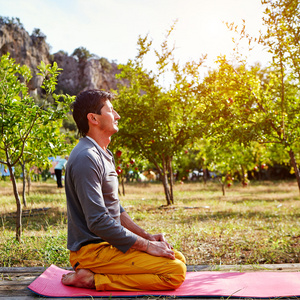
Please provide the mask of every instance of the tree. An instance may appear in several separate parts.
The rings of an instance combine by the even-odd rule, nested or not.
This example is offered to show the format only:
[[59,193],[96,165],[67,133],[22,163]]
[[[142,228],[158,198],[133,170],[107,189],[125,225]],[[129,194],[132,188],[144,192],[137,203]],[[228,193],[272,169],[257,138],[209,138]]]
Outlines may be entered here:
[[46,39],[46,35],[38,28],[34,28],[32,34],[33,37],[39,38]]
[[77,48],[73,51],[72,56],[76,56],[78,58],[79,62],[86,60],[91,57],[92,57],[92,54],[84,47],[79,47]]
[[[237,43],[245,39],[250,46],[257,41],[265,46],[272,56],[269,68],[262,73],[257,66],[249,68],[245,60],[239,60],[239,66],[238,67],[224,57],[218,59],[218,69],[210,73],[201,87],[210,103],[206,112],[211,115],[213,125],[210,129],[222,143],[237,141],[246,145],[252,141],[258,141],[265,144],[280,144],[288,154],[297,179],[298,187],[300,193],[300,177],[296,154],[299,147],[300,131],[300,99],[299,95],[300,73],[300,56],[299,41],[300,27],[299,23],[300,13],[298,1],[289,1],[267,0],[261,2],[266,6],[264,22],[266,33],[261,35],[258,39],[254,39],[247,34],[244,23],[241,30],[231,26],[239,36]],[[240,55],[236,57],[240,59]]]
[[103,57],[102,56],[99,60],[100,63],[103,71],[106,72],[111,72],[112,70],[112,64],[108,61],[109,60]]
[[300,193],[300,175],[298,165],[295,156],[295,150],[300,138],[300,97],[299,93],[300,75],[300,51],[299,47],[300,29],[300,3],[296,0],[286,0],[282,1],[276,0],[263,0],[262,3],[266,6],[264,22],[268,29],[264,36],[263,43],[268,47],[269,51],[272,55],[273,61],[272,67],[274,68],[274,84],[271,86],[274,88],[273,99],[277,102],[278,116],[272,125],[273,129],[277,135],[275,139],[281,143],[289,154],[292,165],[297,179],[299,191]]
[[33,126],[31,134],[31,138],[28,139],[24,148],[23,154],[20,160],[20,164],[22,168],[23,180],[23,191],[22,196],[23,200],[23,204],[26,208],[26,196],[25,192],[26,184],[26,177],[28,184],[28,193],[30,189],[30,168],[34,167],[37,168],[47,170],[51,167],[52,163],[47,159],[51,156],[64,155],[68,154],[70,149],[71,145],[66,142],[66,136],[62,133],[60,129],[62,126],[62,120],[58,120],[55,122],[50,122],[46,124],[42,124],[39,126]]
[[[138,53],[134,60],[129,60],[127,64],[120,66],[122,72],[116,77],[128,80],[128,85],[119,87],[119,95],[114,107],[120,112],[121,116],[119,132],[116,136],[119,145],[126,145],[138,155],[140,154],[154,164],[162,179],[167,205],[174,204],[173,187],[173,178],[172,161],[175,154],[183,149],[186,144],[196,135],[201,135],[201,118],[197,117],[202,109],[193,87],[198,82],[199,69],[203,61],[196,62],[188,62],[182,67],[173,58],[174,47],[170,49],[168,45],[168,39],[174,27],[167,32],[166,37],[161,46],[160,51],[155,51],[157,72],[148,71],[144,65],[145,56],[151,51],[152,41],[149,41],[148,36],[138,38]],[[168,88],[163,85],[164,78],[172,75],[172,83]]]
[[[60,70],[55,62],[52,67],[43,63],[39,66],[40,74],[44,79],[42,87],[45,89],[47,95],[51,94],[54,100],[54,104],[45,106],[38,106],[29,94],[27,84],[31,78],[31,73],[29,67],[16,64],[14,60],[8,54],[2,56],[0,62],[0,129],[2,137],[0,144],[0,163],[6,165],[9,170],[17,207],[16,230],[16,240],[21,241],[22,223],[22,207],[18,193],[16,179],[14,173],[13,167],[17,165],[21,159],[31,155],[34,157],[41,154],[46,149],[40,149],[35,140],[37,131],[47,125],[57,121],[64,117],[69,109],[69,105],[73,98],[66,95],[57,95],[53,93],[57,82],[57,77]],[[55,131],[50,130],[40,134],[37,140],[41,138],[43,133],[44,147],[48,142],[51,149],[50,141],[56,141],[50,137],[55,134]],[[52,146],[55,148],[55,142]],[[59,101],[62,97],[63,101]],[[35,149],[39,149],[38,153]]]

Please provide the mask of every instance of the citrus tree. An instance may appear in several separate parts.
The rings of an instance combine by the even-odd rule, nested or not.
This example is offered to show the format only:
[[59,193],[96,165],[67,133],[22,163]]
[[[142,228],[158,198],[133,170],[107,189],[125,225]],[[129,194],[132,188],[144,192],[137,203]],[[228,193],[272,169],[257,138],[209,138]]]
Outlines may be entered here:
[[[54,100],[54,104],[37,105],[29,93],[27,85],[31,77],[31,70],[25,65],[21,66],[11,59],[8,54],[2,56],[0,62],[0,129],[2,138],[0,142],[0,163],[6,165],[9,171],[17,207],[16,230],[16,239],[20,242],[22,229],[22,207],[18,193],[16,180],[14,172],[14,167],[26,156],[38,157],[46,159],[50,149],[54,149],[56,145],[56,139],[52,136],[57,135],[57,131],[50,124],[57,122],[64,117],[69,109],[69,105],[74,98],[64,95],[59,95],[54,94],[55,86],[57,82],[57,77],[60,70],[55,62],[52,66],[46,65],[42,62],[39,67],[40,73],[38,74],[44,78],[43,87],[47,95],[51,94]],[[40,130],[49,125],[46,130],[41,132]],[[42,138],[43,143],[39,143]]]

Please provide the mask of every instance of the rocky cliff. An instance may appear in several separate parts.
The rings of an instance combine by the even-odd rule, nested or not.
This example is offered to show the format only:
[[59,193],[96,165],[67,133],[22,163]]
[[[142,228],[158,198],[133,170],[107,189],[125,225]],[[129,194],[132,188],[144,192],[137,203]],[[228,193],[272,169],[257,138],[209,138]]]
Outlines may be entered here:
[[31,91],[36,91],[41,84],[41,77],[35,76],[38,71],[36,67],[43,61],[47,64],[51,63],[50,62],[49,45],[45,41],[45,37],[31,36],[25,31],[21,24],[13,23],[14,22],[7,23],[1,22],[0,27],[0,55],[7,54],[5,53],[9,52],[11,57],[15,59],[18,64],[24,65],[24,64],[30,67],[32,71],[33,77],[30,82],[29,87]]
[[[59,52],[53,55],[53,61],[56,61],[59,67],[61,67],[63,70],[58,79],[58,89],[60,89],[64,92],[73,95],[77,94],[79,91],[89,89],[102,89],[108,91],[111,89],[117,89],[117,79],[116,81],[115,76],[119,71],[116,63],[109,63],[105,60],[97,58],[91,58],[82,60],[78,60],[76,57],[70,56],[62,52]],[[102,64],[104,60],[107,64]]]
[[62,51],[51,55],[49,50],[50,48],[46,41],[46,37],[38,29],[30,36],[19,21],[0,18],[0,56],[9,52],[11,57],[15,59],[21,65],[25,64],[31,68],[33,77],[29,85],[31,93],[39,93],[39,87],[41,84],[41,78],[35,75],[38,71],[36,67],[42,61],[48,64],[56,61],[59,67],[63,69],[58,78],[58,84],[57,89],[72,95],[76,95],[79,91],[87,89],[103,89],[107,91],[117,88],[117,81],[114,77],[118,71],[117,64],[108,62],[105,58],[92,57],[85,59],[79,59],[75,56],[70,56]]

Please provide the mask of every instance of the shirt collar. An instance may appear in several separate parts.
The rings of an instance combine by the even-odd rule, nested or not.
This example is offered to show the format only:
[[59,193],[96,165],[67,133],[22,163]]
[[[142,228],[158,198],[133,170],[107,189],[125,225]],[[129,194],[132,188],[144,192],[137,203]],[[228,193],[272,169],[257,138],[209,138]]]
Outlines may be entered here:
[[101,153],[108,159],[111,161],[112,161],[112,156],[101,148],[94,139],[88,136],[85,137],[87,138],[91,141],[93,142],[93,143],[100,152]]

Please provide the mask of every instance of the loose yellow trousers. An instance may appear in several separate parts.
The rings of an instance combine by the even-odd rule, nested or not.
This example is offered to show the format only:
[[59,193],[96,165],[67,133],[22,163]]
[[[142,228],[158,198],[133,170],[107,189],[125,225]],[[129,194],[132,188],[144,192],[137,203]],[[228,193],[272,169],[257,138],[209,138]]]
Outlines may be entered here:
[[178,288],[185,279],[186,272],[185,257],[179,252],[174,250],[176,259],[174,260],[167,258],[153,256],[147,253],[133,249],[129,249],[125,254],[106,242],[84,246],[76,252],[70,251],[70,259],[71,265],[77,269],[88,269],[95,273],[94,277],[96,289],[101,291],[112,290],[134,291],[147,290],[170,290]]

